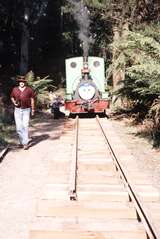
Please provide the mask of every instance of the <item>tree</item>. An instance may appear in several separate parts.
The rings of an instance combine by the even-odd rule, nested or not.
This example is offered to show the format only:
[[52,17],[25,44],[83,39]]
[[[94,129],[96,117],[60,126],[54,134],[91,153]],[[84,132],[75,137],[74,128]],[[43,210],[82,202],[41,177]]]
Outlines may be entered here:
[[[28,69],[29,57],[29,42],[31,38],[32,31],[34,27],[45,14],[45,11],[47,7],[48,0],[33,0],[35,1],[27,0],[7,0],[0,3],[1,10],[1,18],[0,16],[2,38],[1,43],[5,58],[7,58],[4,64],[8,63],[8,57],[12,58],[11,59],[10,63],[14,66],[13,62],[17,61],[17,68],[19,68],[19,72],[22,74],[26,73]],[[19,62],[19,67],[18,65]]]
[[[98,14],[105,23],[106,29],[102,28],[99,30],[108,33],[108,28],[112,28],[112,34],[110,30],[110,37],[106,36],[105,40],[107,43],[109,38],[111,44],[112,41],[114,42],[112,49],[112,63],[113,65],[115,60],[116,62],[116,58],[122,57],[123,53],[119,51],[116,47],[116,41],[117,43],[127,37],[127,33],[129,29],[134,31],[134,29],[141,28],[152,22],[158,23],[160,16],[159,14],[160,4],[158,0],[153,1],[141,0],[111,0],[106,1],[104,0],[85,0],[86,4],[93,9],[93,15],[98,13]],[[113,87],[115,90],[118,86],[118,82],[124,78],[125,69],[125,65],[121,66],[121,68],[114,68],[113,77]],[[103,33],[101,42],[104,41],[105,34]]]
[[21,41],[21,47],[20,66],[20,73],[23,74],[27,73],[28,69],[29,58],[28,53],[29,55],[29,42],[31,34],[31,29],[32,31],[33,26],[37,24],[42,16],[45,16],[45,11],[47,7],[48,1],[48,0],[45,1],[41,0],[42,1],[37,0],[31,1],[33,0],[23,0],[22,9],[22,15],[19,13],[20,18],[22,18],[22,21],[17,23],[21,24],[20,25],[22,30]]

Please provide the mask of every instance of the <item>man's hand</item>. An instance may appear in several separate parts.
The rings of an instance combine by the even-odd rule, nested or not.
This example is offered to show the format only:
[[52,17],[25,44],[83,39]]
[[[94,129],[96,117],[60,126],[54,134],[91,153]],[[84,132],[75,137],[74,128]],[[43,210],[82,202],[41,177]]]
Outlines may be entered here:
[[14,102],[14,106],[18,107],[20,105],[16,102]]
[[35,114],[35,102],[34,98],[31,98],[31,116],[34,116]]
[[17,107],[19,106],[19,102],[17,101],[12,97],[11,100],[14,106]]
[[31,115],[34,116],[35,114],[35,110],[32,109],[31,111]]

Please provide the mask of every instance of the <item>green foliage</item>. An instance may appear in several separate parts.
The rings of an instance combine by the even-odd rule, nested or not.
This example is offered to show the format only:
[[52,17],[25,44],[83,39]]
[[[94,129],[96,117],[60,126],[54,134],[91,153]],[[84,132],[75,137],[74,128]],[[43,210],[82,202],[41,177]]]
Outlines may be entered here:
[[139,33],[143,34],[144,36],[153,38],[155,40],[159,43],[160,43],[160,22],[156,23],[158,24],[152,23],[148,25],[143,25],[139,26],[139,30],[138,28]]
[[1,131],[0,136],[0,148],[6,145],[8,140],[9,134],[10,136],[11,129],[9,128],[9,124],[11,124],[12,120],[10,117],[10,114],[7,114],[7,111],[6,113],[4,108],[0,108],[0,133]]
[[[160,93],[160,45],[153,37],[149,37],[145,36],[141,33],[133,32],[128,32],[128,38],[124,40],[121,38],[119,42],[115,43],[117,44],[110,47],[117,47],[117,55],[116,59],[113,63],[108,70],[108,77],[110,77],[114,71],[124,66],[125,66],[125,78],[124,82],[120,82],[122,83],[120,90],[117,92],[118,94],[127,93],[124,95],[135,100],[140,99],[138,100],[147,99],[150,101],[151,98],[157,98]],[[128,93],[126,92],[128,87]]]
[[[151,37],[147,37],[139,33],[130,33],[129,38],[129,40],[133,42],[132,47],[134,46],[135,47],[131,49],[134,55],[134,59],[136,60],[130,59],[133,55],[127,58],[129,59],[132,64],[130,67],[127,61],[126,73],[126,77],[128,77],[132,79],[137,87],[132,90],[136,92],[142,97],[151,98],[148,96],[154,95],[154,98],[157,98],[160,93],[160,80],[159,82],[160,76],[160,44],[155,40]],[[135,48],[137,53],[135,54],[135,50]]]
[[157,99],[156,98],[150,108],[148,116],[152,119],[153,125],[152,133],[153,139],[153,146],[156,147],[160,147],[160,98]]
[[151,106],[151,107],[149,111],[149,115],[153,120],[155,124],[154,127],[159,128],[160,131],[160,99],[158,98],[159,99],[155,99],[152,105]]
[[[125,79],[119,83],[118,88],[114,93],[116,96],[116,100],[120,97],[127,100],[132,103],[127,105],[132,107],[133,112],[139,117],[139,121],[149,117],[152,121],[154,125],[152,131],[154,144],[159,144],[160,140],[160,102],[159,98],[160,94],[160,44],[158,36],[153,31],[153,25],[151,25],[151,32],[149,27],[144,31],[140,30],[139,32],[132,31],[128,31],[128,35],[126,39],[120,37],[119,41],[114,43],[109,47],[116,49],[116,55],[113,62],[110,66],[107,73],[109,78],[117,71],[121,69],[125,69]],[[154,27],[156,30],[156,24]]]
[[93,7],[97,9],[101,9],[100,10],[104,9],[107,3],[106,4],[106,0],[89,0],[85,2],[87,3],[85,4],[87,4],[91,7]]
[[26,76],[28,85],[32,87],[36,94],[37,103],[37,107],[40,108],[49,104],[49,96],[48,91],[49,87],[51,89],[56,88],[50,83],[53,83],[53,80],[48,78],[50,76],[48,76],[41,78],[38,76],[39,77],[35,77],[34,73],[31,71],[29,71]]

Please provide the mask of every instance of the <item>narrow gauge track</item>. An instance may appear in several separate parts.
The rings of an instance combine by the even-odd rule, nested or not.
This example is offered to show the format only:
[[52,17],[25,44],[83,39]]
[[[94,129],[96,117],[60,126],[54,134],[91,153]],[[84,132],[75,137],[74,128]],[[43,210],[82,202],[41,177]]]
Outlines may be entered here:
[[7,146],[2,150],[0,150],[0,162],[1,162],[7,153],[9,149],[9,146]]
[[[30,232],[30,239],[82,239],[136,239],[151,239],[160,238],[157,231],[148,215],[147,211],[137,194],[134,187],[127,178],[125,170],[119,161],[106,135],[105,129],[99,118],[93,119],[79,119],[77,116],[76,121],[74,134],[72,134],[72,145],[69,149],[71,152],[64,175],[66,176],[65,183],[57,184],[50,188],[50,193],[43,196],[38,204],[38,215],[39,222],[34,225]],[[54,191],[58,189],[58,194]]]

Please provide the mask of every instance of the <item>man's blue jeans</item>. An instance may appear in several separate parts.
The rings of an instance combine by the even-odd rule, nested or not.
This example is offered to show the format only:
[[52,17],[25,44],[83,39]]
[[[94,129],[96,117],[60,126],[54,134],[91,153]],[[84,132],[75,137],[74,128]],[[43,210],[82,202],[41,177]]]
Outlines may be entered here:
[[30,113],[31,109],[29,108],[23,109],[15,107],[14,116],[15,117],[16,129],[18,136],[19,136],[20,144],[27,145],[29,141],[28,130],[29,125]]

